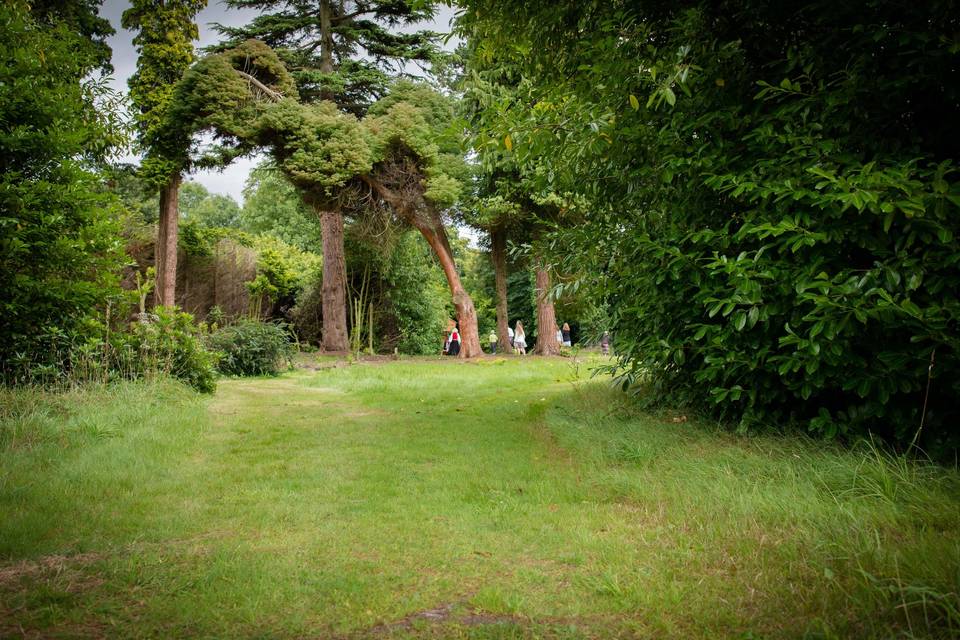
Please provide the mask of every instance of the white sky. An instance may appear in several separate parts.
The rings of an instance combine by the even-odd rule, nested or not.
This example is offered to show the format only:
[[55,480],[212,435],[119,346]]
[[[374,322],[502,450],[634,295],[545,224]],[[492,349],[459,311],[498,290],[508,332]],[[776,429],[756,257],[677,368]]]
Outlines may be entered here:
[[[132,44],[134,33],[121,28],[121,15],[131,4],[123,0],[104,0],[100,12],[101,17],[107,18],[118,33],[107,40],[113,52],[112,61],[115,71],[111,83],[114,89],[124,93],[128,91],[127,80],[136,68],[137,54]],[[243,202],[242,190],[250,171],[259,161],[260,157],[238,159],[222,171],[212,170],[196,171],[188,177],[205,186],[210,192],[230,195],[239,203]],[[216,43],[220,37],[211,26],[212,22],[231,26],[241,26],[248,23],[259,11],[251,9],[235,10],[226,8],[220,0],[210,0],[208,6],[198,14],[199,39],[195,47],[200,48]],[[425,23],[417,27],[446,33],[455,11],[449,7],[440,7],[434,23]],[[132,155],[123,159],[129,162],[138,162],[138,156]],[[449,48],[456,44],[451,41]]]

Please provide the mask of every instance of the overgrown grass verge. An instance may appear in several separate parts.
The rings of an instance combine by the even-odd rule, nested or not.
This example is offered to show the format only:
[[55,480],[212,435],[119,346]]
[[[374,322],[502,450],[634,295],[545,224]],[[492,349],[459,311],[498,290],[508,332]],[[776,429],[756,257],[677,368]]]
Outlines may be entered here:
[[944,637],[956,636],[960,535],[960,483],[956,472],[894,458],[868,446],[852,451],[797,438],[743,437],[636,412],[601,381],[570,383],[584,374],[567,360],[503,358],[464,363],[433,358],[318,368],[272,378],[224,380],[211,401],[170,382],[138,383],[54,395],[31,389],[0,394],[0,637],[26,635],[81,637],[449,638]]
[[[655,416],[639,412],[620,393],[592,386],[575,393],[575,398],[550,412],[544,420],[558,448],[588,466],[596,492],[642,509],[651,521],[641,542],[661,557],[685,548],[696,551],[672,563],[675,570],[697,576],[699,600],[707,593],[755,619],[754,631],[768,626],[764,619],[778,611],[794,617],[795,625],[767,627],[766,632],[776,637],[786,629],[826,637],[956,637],[960,632],[960,473],[930,463],[890,453],[868,440],[849,449],[797,436],[739,436],[667,415]],[[622,595],[639,584],[630,579],[624,587],[621,571],[599,581],[596,588]]]

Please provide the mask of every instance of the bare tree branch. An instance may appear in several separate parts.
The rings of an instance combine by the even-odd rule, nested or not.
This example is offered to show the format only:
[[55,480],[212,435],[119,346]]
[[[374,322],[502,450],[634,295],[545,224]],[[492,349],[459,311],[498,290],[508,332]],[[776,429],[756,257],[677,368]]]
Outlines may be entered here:
[[235,72],[252,84],[274,102],[278,102],[284,98],[283,94],[272,89],[262,83],[252,75],[242,71],[235,69]]

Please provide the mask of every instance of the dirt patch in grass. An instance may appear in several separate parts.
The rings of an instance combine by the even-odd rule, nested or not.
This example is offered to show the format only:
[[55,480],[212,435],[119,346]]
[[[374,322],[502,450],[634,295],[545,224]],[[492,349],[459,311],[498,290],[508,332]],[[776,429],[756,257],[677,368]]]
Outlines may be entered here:
[[[71,608],[86,595],[101,588],[105,581],[101,576],[88,570],[90,566],[103,560],[104,555],[96,553],[84,553],[73,555],[49,555],[0,567],[0,638],[41,638],[60,637],[83,638],[104,638],[108,636],[105,625],[96,620],[86,620],[67,623],[43,621],[46,611]],[[40,615],[36,619],[30,614],[30,610]]]
[[48,555],[35,560],[27,560],[4,566],[0,566],[0,591],[26,578],[34,579],[47,577],[58,576],[72,572],[76,572],[80,568],[90,565],[103,559],[102,554],[92,553],[84,553],[69,556],[65,555]]
[[519,625],[523,625],[530,622],[521,617],[504,614],[495,614],[483,612],[470,608],[465,601],[440,604],[436,607],[412,613],[398,620],[387,623],[382,623],[362,632],[354,637],[373,637],[394,635],[399,632],[407,632],[425,625],[441,627],[447,627],[454,625],[465,627],[508,623]]

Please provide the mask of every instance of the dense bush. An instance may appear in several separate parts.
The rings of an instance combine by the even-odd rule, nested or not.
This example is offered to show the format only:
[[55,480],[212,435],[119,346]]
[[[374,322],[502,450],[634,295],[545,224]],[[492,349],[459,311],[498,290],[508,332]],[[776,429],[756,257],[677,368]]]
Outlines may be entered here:
[[407,232],[399,241],[386,266],[384,277],[386,289],[385,311],[394,318],[397,332],[396,345],[400,352],[410,354],[433,354],[439,349],[446,321],[449,316],[448,306],[450,297],[443,277],[427,245],[418,234]]
[[274,375],[280,372],[283,367],[288,365],[294,351],[287,328],[281,324],[245,319],[219,329],[209,336],[208,345],[219,354],[218,370],[227,375],[245,376],[264,375]]
[[215,390],[215,372],[216,354],[205,348],[204,341],[204,326],[196,324],[190,314],[159,306],[154,313],[140,313],[137,320],[122,328],[113,330],[102,324],[94,324],[86,331],[89,335],[85,340],[74,342],[67,351],[57,354],[58,360],[55,365],[35,364],[26,381],[56,387],[101,383],[165,376],[176,378],[200,392],[211,393]]
[[[477,58],[488,61],[509,40],[509,61],[526,75],[512,99],[489,104],[486,144],[506,142],[530,181],[545,191],[578,194],[581,218],[555,234],[558,260],[610,305],[623,383],[650,382],[659,401],[696,406],[743,427],[796,425],[829,436],[874,431],[908,444],[925,418],[924,447],[951,447],[960,396],[960,241],[960,185],[954,164],[960,124],[956,4],[948,0],[910,5],[883,1],[780,3],[740,0],[734,2],[648,3],[624,9],[604,3],[531,2],[509,15],[494,3],[478,0],[466,18],[485,46]],[[923,406],[931,361],[930,400],[924,419]]]
[[116,98],[102,83],[82,80],[101,60],[102,50],[64,24],[57,23],[54,9],[41,25],[32,19],[26,2],[4,2],[0,8],[0,194],[0,378],[17,378],[24,370],[11,361],[54,364],[71,344],[84,337],[91,316],[119,291],[119,270],[122,260],[115,219],[119,214],[115,198],[104,193],[92,168],[101,163],[121,139],[118,121],[100,108]]
[[203,340],[203,332],[194,322],[193,317],[189,314],[159,306],[146,320],[132,323],[130,333],[119,334],[121,350],[117,368],[134,378],[157,373],[169,375],[204,393],[212,393],[215,389],[215,375],[216,354],[206,349]]

